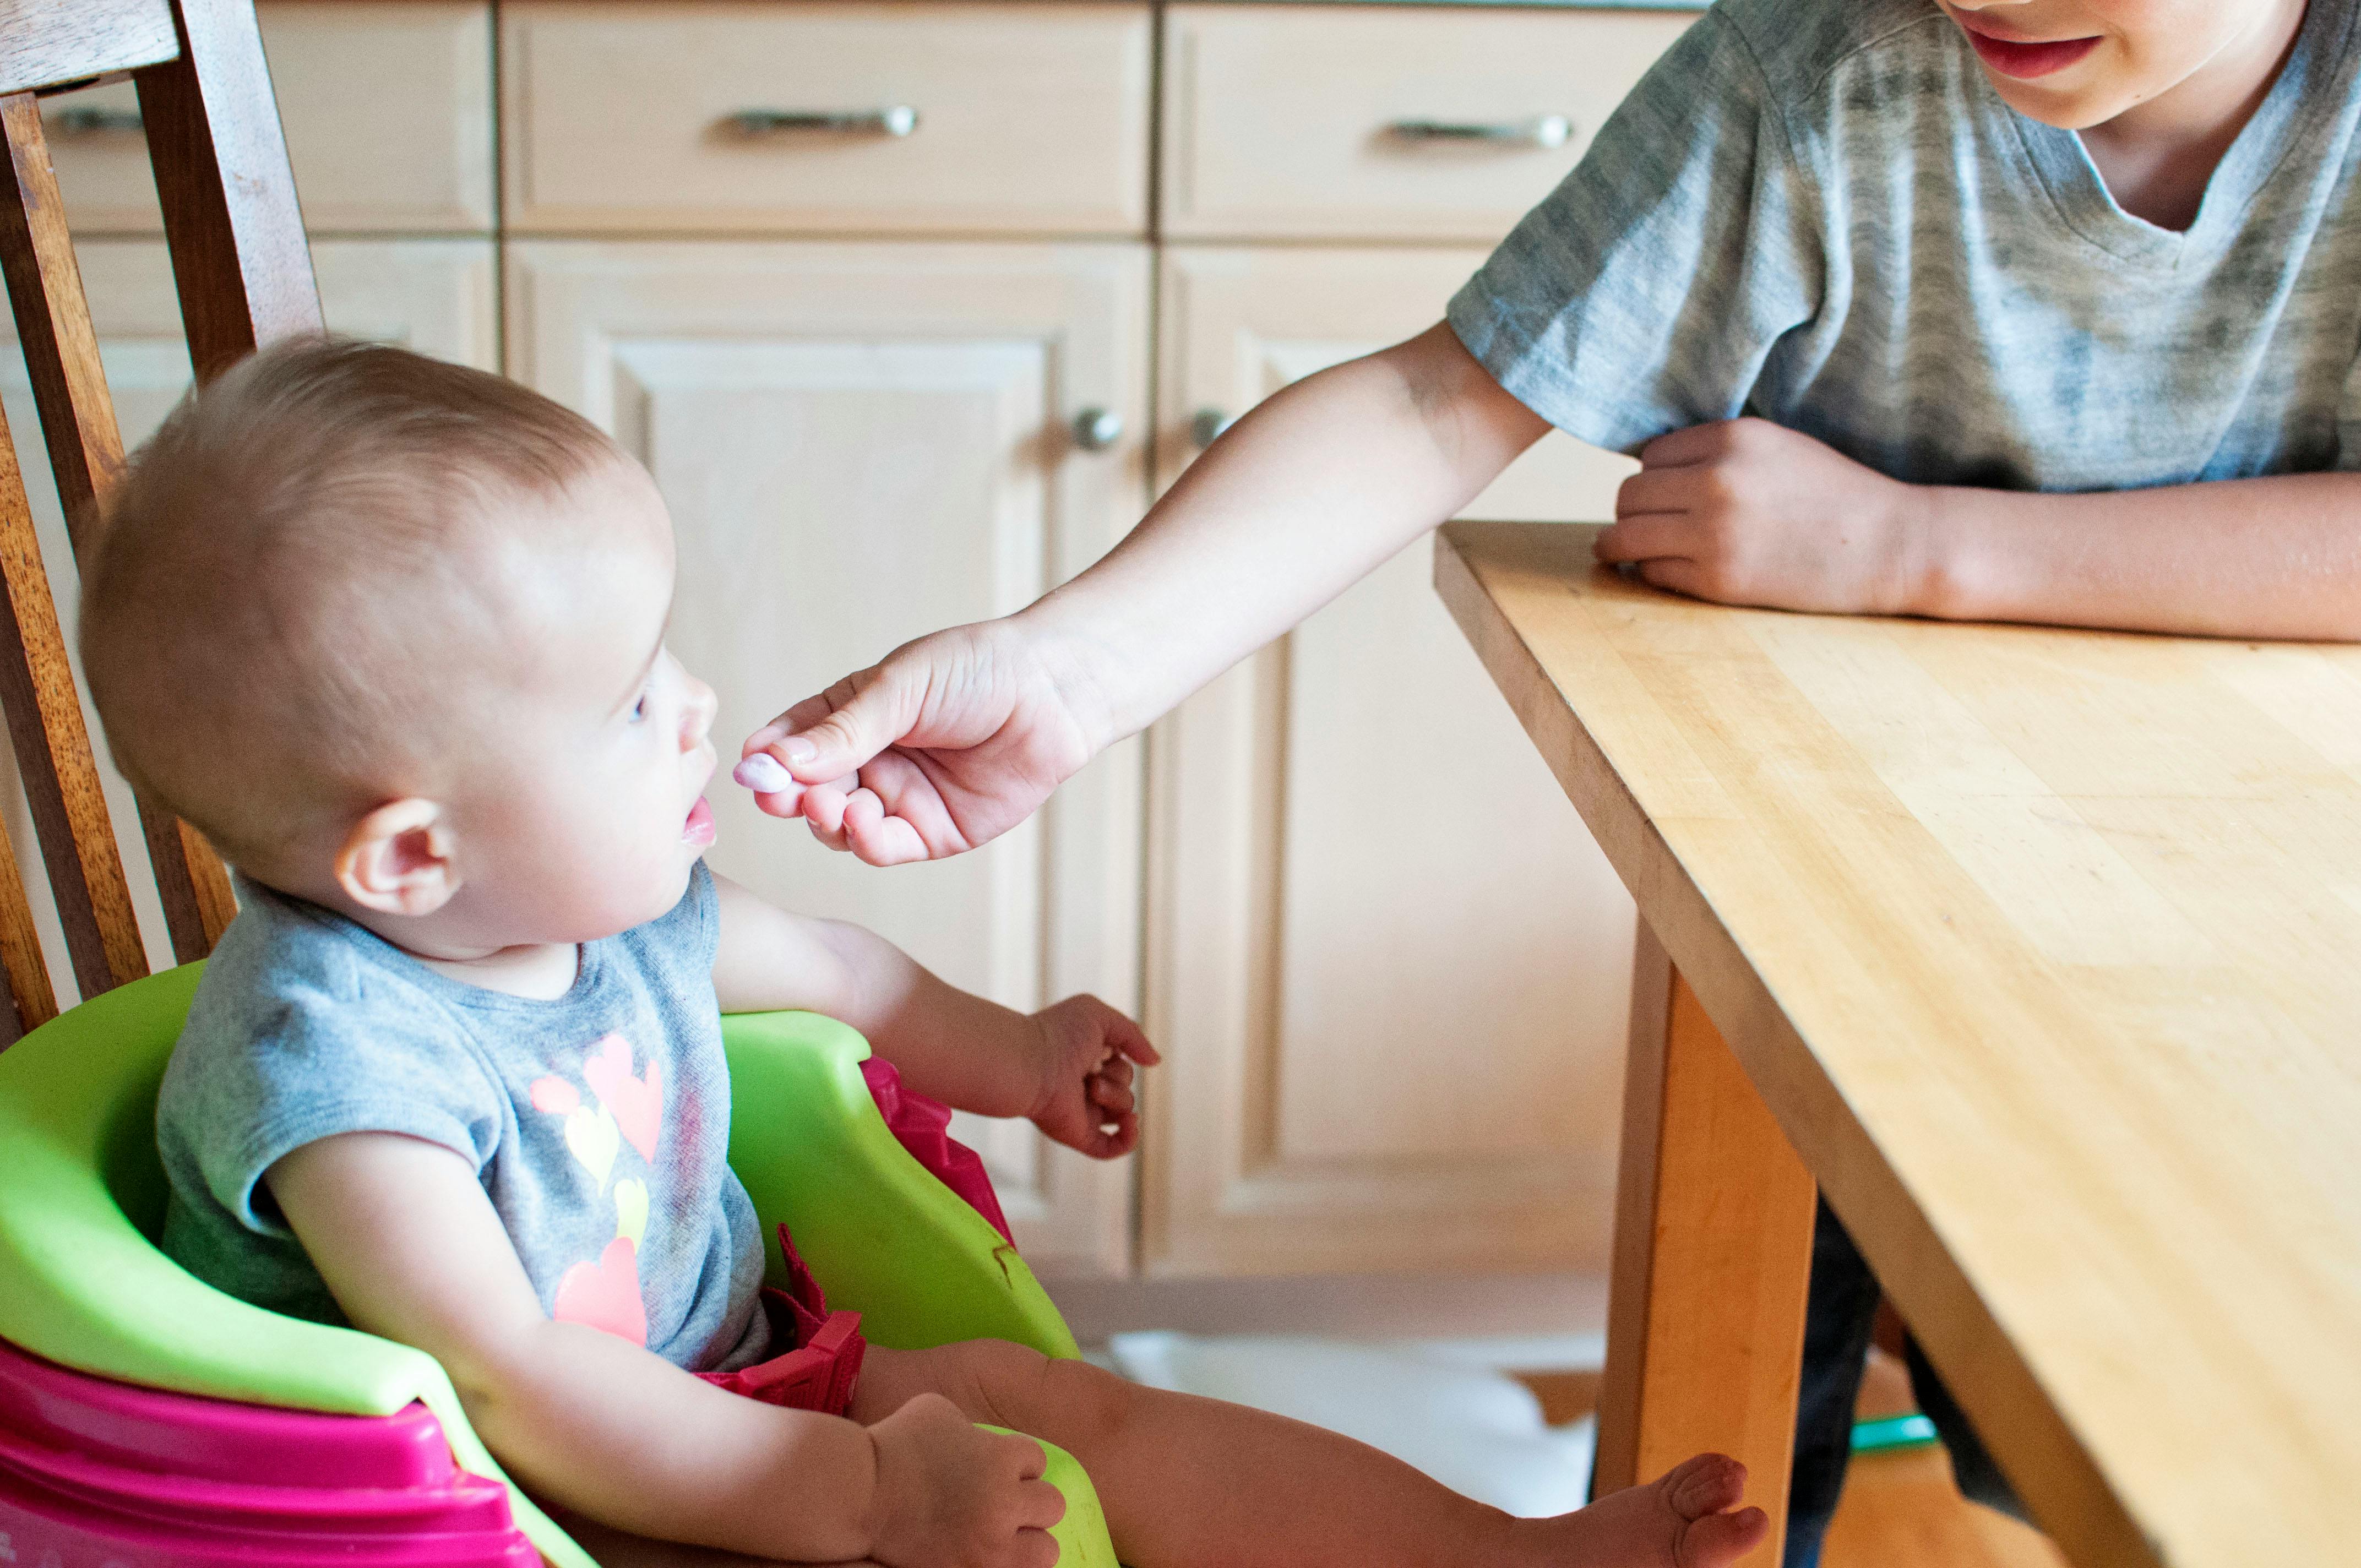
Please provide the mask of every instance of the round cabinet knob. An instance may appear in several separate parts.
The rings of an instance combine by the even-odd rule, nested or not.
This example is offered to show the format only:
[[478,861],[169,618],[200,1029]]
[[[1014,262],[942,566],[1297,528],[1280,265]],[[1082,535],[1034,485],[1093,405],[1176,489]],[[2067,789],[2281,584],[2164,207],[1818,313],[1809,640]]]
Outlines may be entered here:
[[1099,407],[1083,409],[1074,419],[1071,427],[1074,440],[1079,446],[1087,451],[1104,451],[1113,446],[1123,438],[1126,429],[1125,420],[1117,411]]
[[1200,410],[1191,418],[1189,428],[1191,440],[1200,450],[1207,448],[1235,422],[1235,418],[1216,408],[1208,407]]

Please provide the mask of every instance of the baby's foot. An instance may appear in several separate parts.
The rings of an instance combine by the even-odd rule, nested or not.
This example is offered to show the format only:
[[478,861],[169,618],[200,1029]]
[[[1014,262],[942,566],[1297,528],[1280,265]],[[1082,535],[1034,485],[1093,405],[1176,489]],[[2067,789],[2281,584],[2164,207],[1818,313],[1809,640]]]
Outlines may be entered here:
[[1768,1517],[1757,1508],[1738,1508],[1746,1475],[1745,1467],[1735,1460],[1711,1453],[1694,1456],[1655,1482],[1618,1491],[1573,1514],[1547,1522],[1558,1531],[1550,1556],[1566,1568],[1725,1568],[1759,1544],[1768,1530]]

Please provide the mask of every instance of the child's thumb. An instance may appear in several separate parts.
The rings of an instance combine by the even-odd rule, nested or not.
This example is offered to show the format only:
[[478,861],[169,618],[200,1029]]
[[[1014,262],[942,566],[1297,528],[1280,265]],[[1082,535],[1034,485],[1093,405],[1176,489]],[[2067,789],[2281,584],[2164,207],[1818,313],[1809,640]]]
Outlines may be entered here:
[[895,683],[890,676],[870,684],[840,707],[829,708],[822,696],[797,705],[748,740],[748,762],[763,754],[774,758],[796,782],[818,784],[848,776],[902,737],[909,725],[894,698]]

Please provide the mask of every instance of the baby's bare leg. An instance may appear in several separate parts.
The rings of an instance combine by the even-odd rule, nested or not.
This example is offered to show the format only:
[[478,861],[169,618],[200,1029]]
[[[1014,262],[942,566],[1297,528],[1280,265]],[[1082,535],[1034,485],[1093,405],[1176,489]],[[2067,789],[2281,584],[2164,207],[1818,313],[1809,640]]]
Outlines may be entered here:
[[1073,1453],[1097,1486],[1119,1557],[1133,1568],[1368,1568],[1536,1564],[1576,1568],[1719,1568],[1752,1546],[1767,1526],[1759,1509],[1734,1514],[1744,1471],[1730,1460],[1694,1460],[1656,1484],[1619,1493],[1587,1510],[1549,1520],[1521,1520],[1455,1493],[1400,1461],[1342,1435],[1242,1406],[1139,1387],[1082,1362],[1052,1360],[1006,1342],[977,1341],[912,1353],[870,1349],[851,1414],[866,1424],[882,1419],[921,1392],[949,1397],[972,1420],[1027,1432]]

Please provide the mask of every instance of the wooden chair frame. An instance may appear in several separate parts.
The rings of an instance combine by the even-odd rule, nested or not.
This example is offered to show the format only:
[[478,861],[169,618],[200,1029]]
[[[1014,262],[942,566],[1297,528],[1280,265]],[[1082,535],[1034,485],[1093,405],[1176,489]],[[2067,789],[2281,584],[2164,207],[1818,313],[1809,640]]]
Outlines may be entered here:
[[[125,463],[123,449],[38,110],[38,97],[129,72],[136,81],[192,362],[201,385],[262,344],[323,330],[314,279],[251,0],[0,0],[0,133],[5,133],[11,178],[0,208],[0,258],[74,554],[87,561]],[[0,698],[80,992],[90,996],[147,973],[147,959],[12,443],[0,422]],[[185,962],[206,955],[236,910],[224,865],[194,830],[144,800],[141,821],[175,956]],[[19,1034],[57,1014],[56,992],[43,960],[15,848],[0,834],[0,956]]]

